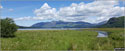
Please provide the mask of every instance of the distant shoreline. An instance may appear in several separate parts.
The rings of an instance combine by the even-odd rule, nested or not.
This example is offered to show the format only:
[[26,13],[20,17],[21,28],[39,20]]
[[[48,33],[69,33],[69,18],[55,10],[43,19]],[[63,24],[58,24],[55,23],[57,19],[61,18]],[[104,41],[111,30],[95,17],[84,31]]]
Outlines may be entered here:
[[91,29],[89,28],[20,28],[17,30],[72,30],[85,29]]

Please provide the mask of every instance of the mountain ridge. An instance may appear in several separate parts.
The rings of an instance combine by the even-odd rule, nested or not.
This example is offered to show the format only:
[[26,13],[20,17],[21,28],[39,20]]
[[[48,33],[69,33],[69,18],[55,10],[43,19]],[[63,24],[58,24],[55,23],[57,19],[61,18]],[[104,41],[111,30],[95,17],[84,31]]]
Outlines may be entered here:
[[43,22],[37,23],[32,25],[31,27],[35,27],[46,28],[87,28],[93,26],[91,25],[95,25],[87,22],[80,22],[82,21],[76,22],[70,22],[58,21],[53,21],[51,22]]
[[125,16],[121,16],[119,17],[115,17],[111,18],[107,21],[108,22],[102,25],[98,26],[97,27],[103,28],[101,27],[106,28],[123,28],[125,23],[124,22]]
[[123,27],[124,27],[124,20],[125,16],[121,16],[119,17],[115,17],[108,19],[110,20],[99,22],[101,23],[93,24],[86,22],[79,21],[77,22],[72,22],[58,21],[44,22],[42,22],[36,23],[29,27],[21,26],[18,27],[23,28],[110,28],[114,27],[115,28],[120,27],[118,28]]

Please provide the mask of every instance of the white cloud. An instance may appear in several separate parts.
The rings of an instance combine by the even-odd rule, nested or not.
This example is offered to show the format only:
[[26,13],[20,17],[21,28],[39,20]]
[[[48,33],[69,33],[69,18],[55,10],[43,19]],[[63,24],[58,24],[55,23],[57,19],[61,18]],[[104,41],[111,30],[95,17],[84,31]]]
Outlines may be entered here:
[[29,16],[25,17],[16,18],[13,20],[42,20],[44,18],[40,17],[32,17]]
[[125,16],[124,13],[124,9],[125,7],[121,7],[117,5],[119,5],[118,1],[93,1],[95,2],[87,3],[87,4],[83,2],[79,3],[80,4],[72,3],[71,5],[66,7],[61,7],[57,12],[56,8],[54,8],[50,7],[47,3],[44,3],[42,7],[41,5],[41,8],[37,9],[36,8],[34,12],[36,16],[37,17],[29,17],[25,18],[24,16],[24,18],[20,18],[21,20],[25,19],[23,20],[31,20],[29,19],[34,20],[32,19],[38,20],[36,19],[43,20],[57,20],[70,21],[74,22],[79,21],[84,21],[92,23],[96,23],[107,20],[112,17],[121,16]]
[[[120,7],[116,5],[118,5],[118,1],[94,1],[94,2],[86,4],[82,2],[78,4],[76,4],[74,3],[67,7],[60,8],[59,13],[58,14],[62,17],[66,17],[64,18],[69,17],[73,17],[71,18],[72,20],[73,21],[84,21],[92,23],[96,23],[107,20],[112,17],[121,16],[125,15],[124,14],[124,9],[125,7]],[[94,17],[94,19],[90,19],[93,18]],[[71,19],[66,19],[69,20]]]
[[56,8],[52,8],[46,3],[39,9],[37,9],[33,12],[35,13],[37,17],[41,17],[45,19],[46,20],[50,20],[48,19],[55,20],[56,20],[57,15],[56,10]]
[[15,10],[13,9],[8,9],[8,11],[12,12],[13,11]]

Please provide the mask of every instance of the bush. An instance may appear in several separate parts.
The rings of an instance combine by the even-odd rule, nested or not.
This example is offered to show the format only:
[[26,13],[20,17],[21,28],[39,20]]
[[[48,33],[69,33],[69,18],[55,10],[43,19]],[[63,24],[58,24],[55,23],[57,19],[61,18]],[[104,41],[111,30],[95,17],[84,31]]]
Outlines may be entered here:
[[1,37],[15,37],[14,32],[16,32],[18,28],[12,19],[8,18],[4,19],[1,19],[1,23],[0,21],[1,25]]

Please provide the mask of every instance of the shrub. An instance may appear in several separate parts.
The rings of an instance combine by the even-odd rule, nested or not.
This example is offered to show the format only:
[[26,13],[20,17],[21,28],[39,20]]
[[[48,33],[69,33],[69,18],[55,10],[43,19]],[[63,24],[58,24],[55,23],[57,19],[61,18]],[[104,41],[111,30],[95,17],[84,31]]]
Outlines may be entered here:
[[15,37],[14,32],[16,32],[18,27],[16,25],[12,19],[8,18],[4,19],[1,19],[1,23],[0,21],[1,25],[1,37]]

